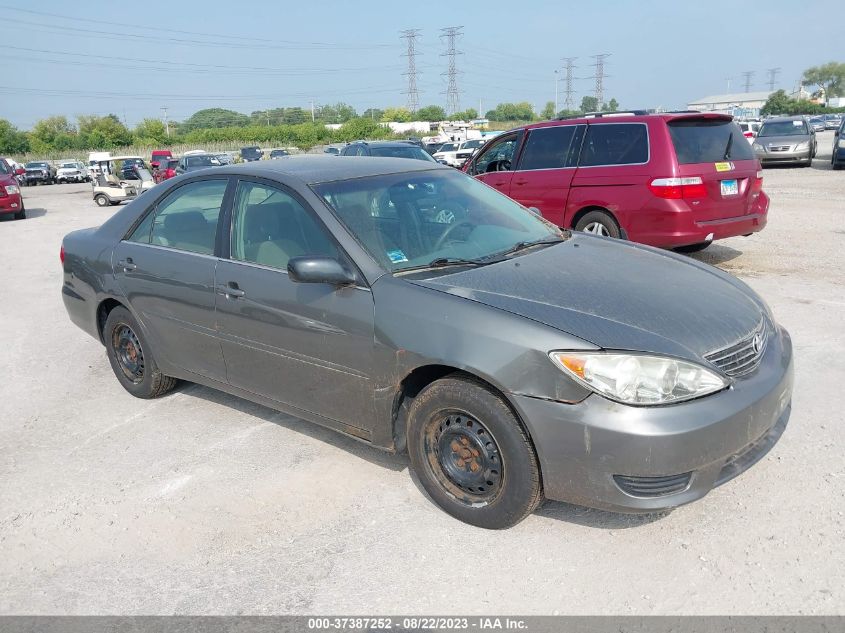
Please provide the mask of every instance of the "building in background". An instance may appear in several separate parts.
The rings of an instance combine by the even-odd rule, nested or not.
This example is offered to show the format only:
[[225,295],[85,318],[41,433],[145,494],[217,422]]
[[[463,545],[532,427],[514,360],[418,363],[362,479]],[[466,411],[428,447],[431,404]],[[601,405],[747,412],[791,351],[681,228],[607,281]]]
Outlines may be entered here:
[[772,93],[768,91],[728,94],[707,96],[688,103],[688,109],[704,112],[715,112],[733,115],[738,118],[759,118],[760,110]]

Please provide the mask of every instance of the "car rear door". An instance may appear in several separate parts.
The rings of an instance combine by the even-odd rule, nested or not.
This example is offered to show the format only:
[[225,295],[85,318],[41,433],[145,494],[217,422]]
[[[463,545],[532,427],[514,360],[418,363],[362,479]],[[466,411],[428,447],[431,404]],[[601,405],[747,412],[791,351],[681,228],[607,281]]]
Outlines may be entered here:
[[222,210],[231,195],[228,177],[189,181],[170,192],[154,206],[124,240],[118,243],[113,252],[112,263],[115,276],[130,306],[150,337],[156,353],[177,367],[221,382],[226,378],[221,349],[216,334],[214,307],[215,301],[214,285],[218,227]]
[[586,126],[574,124],[559,125],[529,129],[512,178],[509,193],[510,197],[527,207],[538,208],[543,217],[561,227],[565,226],[565,213],[567,200],[577,163],[577,156]]
[[467,171],[486,184],[506,195],[510,194],[511,183],[516,165],[516,159],[523,134],[522,130],[514,133],[504,134],[495,139],[475,157]]
[[687,200],[696,222],[711,222],[740,217],[754,212],[756,199],[761,183],[760,167],[751,147],[738,126],[728,116],[709,117],[683,117],[667,120],[667,126],[677,160],[678,178],[701,178],[706,192],[705,196]]

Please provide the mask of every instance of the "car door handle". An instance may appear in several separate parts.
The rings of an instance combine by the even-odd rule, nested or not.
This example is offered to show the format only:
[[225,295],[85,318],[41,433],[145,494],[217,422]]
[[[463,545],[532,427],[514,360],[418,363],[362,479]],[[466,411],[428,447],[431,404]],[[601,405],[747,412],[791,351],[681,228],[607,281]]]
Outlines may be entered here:
[[245,292],[237,287],[237,283],[230,281],[228,285],[222,285],[217,287],[217,293],[224,296],[228,298],[239,298],[245,296]]
[[135,265],[131,257],[127,257],[127,258],[118,262],[118,266],[122,268],[124,272],[129,272],[137,269],[137,265]]
[[517,180],[512,182],[515,185],[524,185],[529,183],[529,181],[527,180]]

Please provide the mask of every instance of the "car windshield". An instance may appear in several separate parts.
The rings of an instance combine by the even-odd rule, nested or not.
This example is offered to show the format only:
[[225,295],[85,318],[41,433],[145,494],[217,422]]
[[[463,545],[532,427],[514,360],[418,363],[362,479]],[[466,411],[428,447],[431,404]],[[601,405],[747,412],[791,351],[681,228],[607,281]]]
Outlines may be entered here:
[[29,169],[46,168],[48,167],[48,164],[43,162],[30,162],[25,164],[25,168]]
[[417,268],[455,264],[478,265],[496,261],[510,251],[538,242],[558,242],[565,236],[557,227],[489,187],[464,174],[443,170],[426,171],[385,175],[319,184],[313,187],[373,258],[388,271],[397,272]]
[[423,160],[433,162],[431,156],[420,147],[411,145],[405,146],[392,146],[372,147],[370,151],[372,156],[381,157],[390,157]]
[[78,168],[78,164],[73,162],[66,162],[60,164],[59,167],[63,169],[74,169]]
[[220,165],[220,161],[215,156],[205,155],[194,155],[186,158],[186,166],[191,167],[203,167],[216,166]]
[[807,126],[805,122],[800,120],[767,122],[762,125],[758,135],[759,137],[772,136],[800,136],[808,134]]
[[4,160],[0,160],[0,174],[2,174],[6,175],[11,173],[11,169]]
[[454,143],[445,143],[440,147],[438,151],[441,152],[447,152],[456,151],[458,148],[458,144]]
[[473,149],[481,147],[485,141],[481,140],[471,140],[473,141],[468,141],[462,144],[461,149]]

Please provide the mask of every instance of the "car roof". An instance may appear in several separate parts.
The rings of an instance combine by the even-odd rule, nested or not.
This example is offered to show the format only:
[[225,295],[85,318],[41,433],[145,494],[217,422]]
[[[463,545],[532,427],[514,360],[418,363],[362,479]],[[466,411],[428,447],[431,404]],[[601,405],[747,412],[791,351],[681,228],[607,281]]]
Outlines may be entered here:
[[782,117],[773,117],[766,119],[765,123],[776,122],[799,121],[806,121],[807,119],[803,116],[784,116]]
[[274,161],[260,161],[229,166],[222,168],[213,168],[214,173],[241,174],[268,177],[283,175],[293,177],[305,183],[310,184],[399,173],[435,170],[452,171],[455,169],[432,162],[411,160],[402,158],[324,156],[318,155],[290,156]]
[[365,144],[371,147],[400,146],[418,146],[415,142],[407,140],[391,140],[375,141],[358,140],[349,144]]
[[697,120],[705,119],[730,121],[734,118],[727,114],[712,112],[680,111],[676,112],[646,113],[600,113],[596,115],[590,115],[571,117],[565,117],[519,126],[508,131],[557,126],[563,124],[579,124],[628,123],[644,123],[651,120],[661,119],[667,122],[686,119]]

